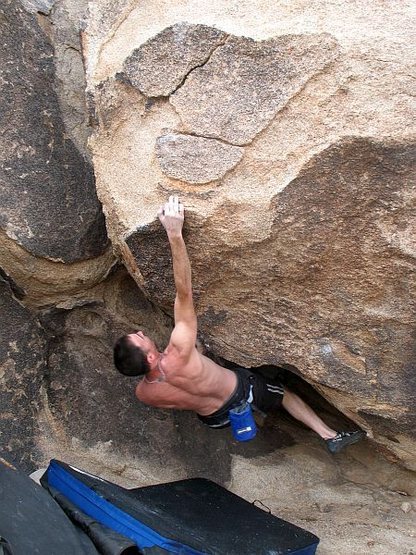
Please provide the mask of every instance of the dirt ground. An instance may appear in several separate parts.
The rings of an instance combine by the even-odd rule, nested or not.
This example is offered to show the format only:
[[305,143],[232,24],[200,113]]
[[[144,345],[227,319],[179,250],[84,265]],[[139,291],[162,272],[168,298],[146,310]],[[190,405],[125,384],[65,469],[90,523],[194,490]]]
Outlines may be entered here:
[[316,555],[416,555],[416,477],[414,473],[402,469],[396,464],[391,464],[376,451],[371,441],[366,440],[359,444],[349,447],[343,452],[335,456],[328,453],[319,438],[307,431],[300,430],[291,423],[280,420],[279,427],[296,436],[296,444],[262,458],[248,460],[237,456],[234,461],[233,479],[229,489],[250,501],[257,499],[277,516],[300,526],[321,538]]
[[[275,421],[268,418],[266,422],[267,430],[262,430],[263,441],[279,434],[292,440],[260,457],[256,452],[255,441],[233,447],[231,478],[225,487],[261,508],[267,508],[275,515],[315,534],[321,539],[316,555],[416,555],[416,475],[387,460],[376,451],[373,441],[365,440],[334,456],[328,452],[319,437],[290,420],[280,417]],[[74,439],[58,443],[56,434],[52,443],[44,435],[43,450],[46,467],[50,458],[57,458],[125,487],[138,487],[196,476],[187,475],[182,466],[163,456],[159,466],[144,459],[127,459],[114,453],[111,445],[103,444],[87,449]],[[212,476],[204,475],[215,481],[216,469],[212,468]],[[218,459],[225,455],[219,450]]]

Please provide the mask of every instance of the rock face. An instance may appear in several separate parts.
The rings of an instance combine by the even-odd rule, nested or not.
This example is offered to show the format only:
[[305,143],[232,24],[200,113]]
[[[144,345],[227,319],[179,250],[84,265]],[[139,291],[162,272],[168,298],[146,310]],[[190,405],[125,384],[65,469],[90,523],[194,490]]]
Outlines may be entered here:
[[137,87],[140,92],[149,97],[168,96],[176,90],[190,72],[197,67],[206,63],[215,48],[225,41],[226,34],[213,28],[200,25],[188,25],[183,23],[174,25],[164,30],[132,53],[126,60],[123,67],[123,78],[127,78],[133,87]]
[[46,356],[47,348],[46,337],[37,318],[13,298],[11,290],[5,282],[0,279],[0,307],[2,318],[2,324],[0,330],[0,382],[1,454],[24,471],[33,470],[34,463],[39,456],[37,445],[37,437],[39,432],[38,419],[38,414],[41,403],[41,387],[42,379],[46,369]]
[[0,108],[1,119],[0,192],[1,203],[0,216],[0,267],[12,286],[19,289],[26,306],[39,306],[56,303],[71,306],[88,298],[88,290],[105,277],[115,262],[107,237],[102,207],[97,198],[92,166],[84,151],[88,127],[86,123],[85,82],[78,35],[85,11],[85,1],[71,7],[70,0],[55,2],[4,3],[0,11],[3,41],[0,46],[2,104]]
[[[111,345],[119,334],[144,326],[163,346],[169,335],[174,294],[169,246],[155,213],[169,194],[179,194],[186,207],[185,235],[192,261],[195,295],[201,335],[214,354],[243,366],[276,365],[286,367],[309,382],[347,417],[364,427],[386,451],[414,469],[414,403],[415,207],[412,53],[405,6],[386,6],[381,16],[375,8],[366,18],[349,6],[348,26],[342,3],[329,9],[326,3],[315,2],[313,9],[279,4],[256,0],[248,7],[240,6],[238,21],[226,0],[214,0],[209,12],[200,0],[167,6],[156,22],[150,5],[132,0],[89,2],[89,25],[83,39],[89,113],[95,129],[91,142],[96,183],[85,145],[88,133],[83,93],[83,77],[77,39],[88,6],[66,0],[7,2],[0,12],[5,37],[0,48],[2,64],[2,135],[0,239],[1,294],[5,324],[0,378],[4,385],[2,407],[7,451],[27,468],[37,459],[46,427],[66,445],[103,446],[108,455],[114,449],[134,458],[138,435],[143,446],[142,464],[157,465],[160,452],[168,452],[178,468],[198,466],[212,437],[201,429],[194,459],[186,454],[197,442],[190,432],[196,426],[192,415],[153,411],[135,403],[130,383],[120,381],[111,364]],[[108,242],[100,200],[105,208],[107,228],[115,250],[140,289],[116,267]],[[273,438],[265,433],[259,441],[265,451],[273,449]],[[230,478],[229,457],[220,470],[222,480]],[[230,443],[227,434],[214,442]],[[79,88],[66,75],[73,72]]]
[[[414,466],[415,394],[412,315],[415,307],[415,205],[414,140],[412,99],[410,29],[403,6],[386,6],[382,16],[368,7],[365,19],[359,9],[338,5],[330,10],[325,2],[314,3],[313,14],[303,7],[257,2],[241,10],[238,26],[227,2],[216,0],[209,13],[215,13],[215,27],[210,24],[200,1],[194,0],[162,15],[156,26],[145,6],[133,2],[123,21],[109,33],[92,22],[85,40],[89,91],[94,98],[97,126],[92,143],[98,193],[108,215],[107,226],[113,243],[129,271],[154,302],[167,309],[172,307],[173,289],[169,251],[155,215],[168,194],[179,194],[187,209],[185,233],[191,256],[200,330],[215,353],[242,366],[285,365],[313,384],[330,402],[372,434],[376,440],[408,466]],[[94,21],[100,20],[100,3],[94,3]]]
[[54,74],[53,49],[33,16],[28,14],[14,2],[7,2],[2,11],[2,25],[3,37],[0,53],[2,72],[1,94],[3,99],[1,111],[2,125],[0,178],[1,182],[0,195],[1,206],[0,225],[7,235],[34,255],[68,263],[95,257],[103,253],[107,246],[104,217],[95,192],[93,169],[76,148],[72,141],[66,138],[57,97],[53,87]]
[[309,36],[288,36],[259,42],[243,37],[230,37],[225,44],[217,49],[206,64],[192,72],[182,87],[172,95],[171,102],[179,114],[186,129],[191,132],[211,137],[216,137],[228,142],[241,145],[248,143],[263,129],[286,104],[311,78],[319,73],[337,57],[337,43],[332,37],[325,35],[313,35]]
[[243,155],[243,149],[216,140],[170,133],[161,137],[157,140],[156,149],[156,154],[160,163],[163,173],[167,176],[172,178],[186,181],[192,184],[201,184],[220,179],[228,171],[235,167]]

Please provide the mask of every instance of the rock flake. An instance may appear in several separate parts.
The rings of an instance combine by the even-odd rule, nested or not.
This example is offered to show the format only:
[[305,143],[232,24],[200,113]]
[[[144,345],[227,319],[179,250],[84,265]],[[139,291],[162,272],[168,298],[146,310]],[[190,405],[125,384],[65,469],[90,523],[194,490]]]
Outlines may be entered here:
[[169,177],[195,184],[201,184],[220,179],[228,171],[235,167],[242,157],[244,152],[243,148],[227,144],[213,139],[170,133],[160,137],[157,142],[156,151],[159,162],[164,173]]

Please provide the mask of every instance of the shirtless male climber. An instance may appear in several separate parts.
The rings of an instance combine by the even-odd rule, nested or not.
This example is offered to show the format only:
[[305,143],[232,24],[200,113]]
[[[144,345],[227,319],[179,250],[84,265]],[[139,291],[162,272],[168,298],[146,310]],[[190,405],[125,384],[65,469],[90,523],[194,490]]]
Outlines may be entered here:
[[277,381],[268,379],[247,369],[230,370],[221,366],[205,356],[197,348],[197,319],[193,301],[190,261],[182,234],[184,218],[184,208],[176,196],[170,196],[168,201],[158,212],[159,219],[166,231],[171,248],[176,296],[174,306],[174,326],[168,346],[163,352],[159,352],[154,342],[141,331],[123,336],[116,343],[114,349],[114,364],[123,375],[144,377],[136,387],[136,397],[144,403],[158,408],[190,410],[196,412],[200,421],[213,428],[222,428],[230,425],[229,411],[244,401],[252,402],[263,413],[282,406],[288,413],[318,434],[326,443],[328,450],[335,454],[348,445],[355,443],[365,436],[363,431],[338,432],[327,426],[315,412],[300,398]]

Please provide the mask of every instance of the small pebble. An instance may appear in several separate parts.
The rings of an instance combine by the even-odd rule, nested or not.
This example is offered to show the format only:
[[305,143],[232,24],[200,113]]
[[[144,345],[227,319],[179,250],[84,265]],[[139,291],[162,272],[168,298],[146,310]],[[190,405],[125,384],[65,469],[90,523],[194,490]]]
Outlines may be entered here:
[[401,509],[404,513],[408,513],[412,510],[412,506],[410,502],[403,502],[401,505]]

